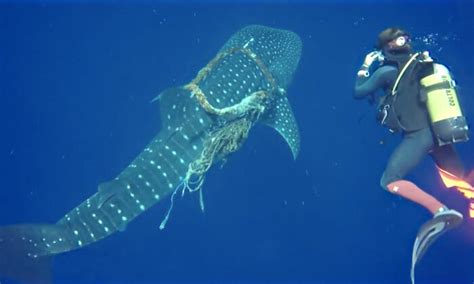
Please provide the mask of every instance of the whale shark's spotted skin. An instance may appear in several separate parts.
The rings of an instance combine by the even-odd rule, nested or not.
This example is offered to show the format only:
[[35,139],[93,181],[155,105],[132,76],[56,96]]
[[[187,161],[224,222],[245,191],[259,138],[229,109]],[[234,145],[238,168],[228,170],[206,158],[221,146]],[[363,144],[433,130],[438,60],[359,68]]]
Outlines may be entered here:
[[[119,230],[125,230],[127,224],[143,212],[173,192],[181,183],[188,169],[188,165],[197,159],[203,150],[204,142],[211,130],[219,126],[214,117],[205,111],[189,91],[182,88],[165,90],[159,97],[162,129],[140,154],[113,180],[100,185],[97,192],[63,217],[54,225],[17,225],[0,228],[0,254],[9,255],[9,261],[0,258],[0,272],[8,273],[17,258],[38,259],[79,248],[99,240]],[[273,127],[282,135],[289,145],[295,158],[299,149],[299,135],[294,117],[284,91],[287,87],[298,64],[301,52],[301,42],[298,36],[292,32],[261,26],[249,26],[240,30],[229,39],[222,48],[221,52],[237,47],[246,48],[252,51],[269,70],[277,85],[278,91],[274,90],[259,66],[246,54],[237,52],[223,58],[198,85],[214,107],[222,108],[236,104],[252,93],[263,90],[271,92],[271,102],[260,118],[261,122]]]

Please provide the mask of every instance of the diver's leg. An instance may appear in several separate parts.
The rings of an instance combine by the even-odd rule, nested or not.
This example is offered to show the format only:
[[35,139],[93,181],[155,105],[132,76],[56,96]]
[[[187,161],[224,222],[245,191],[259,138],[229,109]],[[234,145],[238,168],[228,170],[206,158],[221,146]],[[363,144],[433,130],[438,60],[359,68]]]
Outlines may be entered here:
[[409,172],[417,166],[429,151],[433,148],[434,144],[430,128],[426,128],[418,131],[406,134],[401,143],[392,154],[389,160],[386,168],[380,182],[382,187],[393,193],[410,200],[424,207],[434,214],[446,207],[442,203],[432,196],[424,191],[411,181],[403,179]]

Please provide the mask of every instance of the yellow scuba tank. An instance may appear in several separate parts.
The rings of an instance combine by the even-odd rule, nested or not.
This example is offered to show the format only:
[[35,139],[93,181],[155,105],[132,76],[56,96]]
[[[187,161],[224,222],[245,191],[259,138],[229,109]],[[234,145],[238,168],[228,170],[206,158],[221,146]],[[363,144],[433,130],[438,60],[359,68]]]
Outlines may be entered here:
[[422,90],[426,95],[426,104],[430,118],[431,123],[434,134],[437,139],[440,146],[458,142],[463,142],[468,140],[468,127],[466,119],[463,115],[456,93],[455,83],[450,74],[449,70],[443,65],[437,63],[433,63],[433,73],[421,79],[420,82]]

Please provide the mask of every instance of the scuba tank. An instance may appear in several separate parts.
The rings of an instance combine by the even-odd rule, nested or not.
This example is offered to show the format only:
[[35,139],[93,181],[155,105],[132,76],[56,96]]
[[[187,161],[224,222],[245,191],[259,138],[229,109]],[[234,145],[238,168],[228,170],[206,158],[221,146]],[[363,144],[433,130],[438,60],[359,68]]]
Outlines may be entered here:
[[453,143],[469,141],[468,132],[469,128],[466,119],[463,115],[457,96],[455,88],[455,83],[450,74],[449,70],[443,65],[437,63],[433,63],[433,73],[424,77],[420,80],[421,90],[426,96],[426,106],[428,111],[433,132],[440,146]]

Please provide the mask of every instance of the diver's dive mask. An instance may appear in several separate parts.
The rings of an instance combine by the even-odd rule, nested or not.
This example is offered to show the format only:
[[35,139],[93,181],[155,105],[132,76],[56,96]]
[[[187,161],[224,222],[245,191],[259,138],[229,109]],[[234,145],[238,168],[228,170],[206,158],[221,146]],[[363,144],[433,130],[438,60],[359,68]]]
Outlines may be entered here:
[[391,48],[399,48],[405,46],[410,40],[408,36],[406,35],[401,35],[403,36],[399,36],[392,40],[393,41],[388,42],[388,46]]

